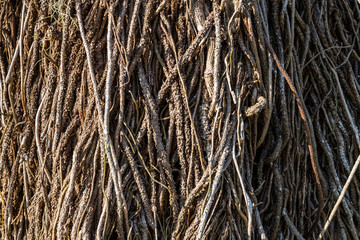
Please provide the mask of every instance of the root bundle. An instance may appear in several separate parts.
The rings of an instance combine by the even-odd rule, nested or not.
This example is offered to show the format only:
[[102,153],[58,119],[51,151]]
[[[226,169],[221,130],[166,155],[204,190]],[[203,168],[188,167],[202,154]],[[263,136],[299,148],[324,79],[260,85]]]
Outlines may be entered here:
[[359,152],[360,72],[360,3],[355,1],[333,0],[314,1],[278,0],[213,0],[138,0],[128,1],[17,0],[0,2],[0,98],[1,108],[0,173],[1,239],[267,239],[358,239],[360,222]]

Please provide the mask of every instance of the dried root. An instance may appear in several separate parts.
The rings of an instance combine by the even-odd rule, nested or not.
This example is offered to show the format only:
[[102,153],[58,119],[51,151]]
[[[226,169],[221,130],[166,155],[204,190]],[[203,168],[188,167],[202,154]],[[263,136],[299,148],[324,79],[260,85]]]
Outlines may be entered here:
[[216,0],[212,1],[194,0],[169,1],[151,0],[139,1],[30,0],[26,1],[0,1],[0,209],[0,234],[2,239],[226,239],[358,239],[360,235],[360,192],[358,167],[360,163],[359,113],[360,109],[360,2],[337,0],[314,1],[278,0],[270,1]]

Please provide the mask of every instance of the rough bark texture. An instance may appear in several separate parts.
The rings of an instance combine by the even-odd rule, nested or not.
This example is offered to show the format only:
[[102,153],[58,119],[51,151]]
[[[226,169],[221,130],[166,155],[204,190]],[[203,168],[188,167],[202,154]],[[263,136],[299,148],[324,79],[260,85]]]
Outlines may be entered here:
[[360,2],[355,0],[253,0],[116,0],[25,0],[0,1],[0,209],[0,239],[283,239],[360,239],[360,174],[356,169],[359,164],[360,80]]

